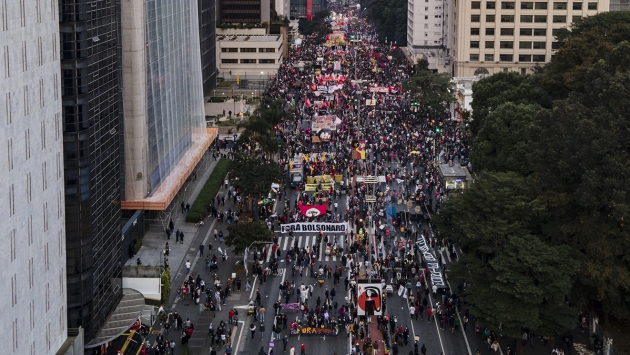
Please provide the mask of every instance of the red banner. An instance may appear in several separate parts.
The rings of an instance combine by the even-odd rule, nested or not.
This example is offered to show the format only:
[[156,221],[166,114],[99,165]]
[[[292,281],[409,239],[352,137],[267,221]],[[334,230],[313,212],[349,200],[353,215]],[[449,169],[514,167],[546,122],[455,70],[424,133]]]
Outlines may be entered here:
[[309,217],[317,217],[317,216],[325,214],[327,209],[327,205],[326,204],[320,205],[316,205],[312,206],[299,204],[298,205],[303,215]]
[[311,21],[313,16],[313,0],[307,0],[306,3],[306,16],[309,21]]

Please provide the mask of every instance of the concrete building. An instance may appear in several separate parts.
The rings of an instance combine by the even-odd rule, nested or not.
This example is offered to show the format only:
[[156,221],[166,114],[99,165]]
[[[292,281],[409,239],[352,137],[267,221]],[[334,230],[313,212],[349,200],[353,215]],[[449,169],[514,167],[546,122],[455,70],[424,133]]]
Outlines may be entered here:
[[216,7],[215,0],[198,0],[198,12],[199,34],[201,62],[202,71],[203,91],[204,97],[210,96],[212,91],[216,88],[216,78],[217,74],[216,57]]
[[283,44],[283,35],[231,35],[217,35],[217,64],[221,73],[229,72],[233,75],[239,74],[251,79],[267,80],[276,74],[282,62]]
[[219,7],[218,20],[219,23],[253,23],[270,22],[271,18],[275,18],[274,14],[276,10],[275,0],[218,0]]
[[[60,77],[62,113],[60,123],[63,134],[63,154],[65,189],[66,248],[68,315],[69,328],[84,327],[86,354],[100,352],[100,345],[112,339],[109,331],[104,331],[107,322],[123,297],[119,265],[121,256],[121,179],[120,118],[121,110],[120,101],[118,9],[116,1],[103,1],[88,3],[77,3],[71,0],[59,0],[59,5],[55,10],[59,15],[60,44],[56,51],[61,57],[61,73]],[[33,0],[29,11],[34,11],[40,4]]]
[[573,21],[585,16],[595,15],[599,12],[609,10],[609,0],[589,1],[556,1],[552,2],[528,1],[470,1],[452,0],[452,27],[448,29],[452,36],[452,47],[450,55],[453,60],[453,77],[472,77],[478,74],[491,74],[501,71],[517,71],[523,73],[530,73],[532,68],[538,64],[542,65],[550,60],[558,46],[554,39],[557,30],[564,27],[569,27]]
[[610,0],[610,11],[630,11],[630,0]]
[[427,61],[429,65],[429,69],[439,72],[451,72],[451,64],[449,56],[449,35],[447,31],[449,27],[449,12],[448,1],[444,0],[408,0],[407,43],[407,47],[403,49],[410,60],[415,63],[418,59],[423,59]]
[[7,288],[0,295],[1,316],[0,330],[7,337],[0,352],[7,355],[72,353],[63,346],[67,339],[71,345],[74,339],[68,339],[66,269],[66,258],[62,116],[62,102],[59,41],[59,22],[58,5],[56,0],[44,6],[33,0],[17,2],[4,2],[0,9],[0,140],[0,201],[2,208],[0,215],[0,240],[4,247],[0,255],[2,285]]
[[318,12],[327,9],[327,0],[290,0],[290,18],[305,18],[312,19],[312,16]]
[[[198,7],[186,0],[127,0],[122,2],[123,79],[125,83],[123,90],[124,108],[124,169],[125,173],[124,200],[121,205],[123,210],[167,211],[180,202],[178,196],[181,188],[204,155],[214,136],[206,131],[199,40]],[[159,11],[163,8],[178,8],[177,12]]]

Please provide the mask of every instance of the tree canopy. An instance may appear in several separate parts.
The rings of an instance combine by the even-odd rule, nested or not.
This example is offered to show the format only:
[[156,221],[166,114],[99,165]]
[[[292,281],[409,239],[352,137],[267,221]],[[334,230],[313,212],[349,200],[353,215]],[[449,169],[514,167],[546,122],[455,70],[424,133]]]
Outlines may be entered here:
[[279,183],[282,177],[283,171],[281,165],[274,161],[264,160],[261,156],[244,153],[236,153],[234,160],[230,166],[230,176],[235,178],[233,184],[236,188],[240,189],[245,196],[250,196],[256,201],[269,193],[272,183]]
[[271,242],[273,239],[273,232],[263,223],[253,222],[251,223],[238,223],[229,225],[227,229],[228,233],[225,237],[225,242],[227,246],[232,247],[235,254],[241,254],[251,245],[256,242]]
[[264,153],[272,153],[279,152],[282,148],[283,142],[276,137],[276,127],[285,119],[289,118],[290,112],[284,109],[286,103],[281,100],[275,100],[268,98],[263,98],[252,116],[248,119],[237,124],[237,130],[242,132],[239,136],[237,143],[239,145],[246,143],[252,144],[254,147],[258,144]]
[[390,41],[398,46],[407,46],[407,22],[408,2],[397,0],[360,0],[361,7],[366,9],[366,15],[367,19],[374,23],[380,40],[385,41]]
[[424,60],[419,60],[417,65],[415,74],[403,83],[404,90],[411,92],[418,102],[423,112],[442,112],[449,108],[451,101],[452,103],[455,99],[451,91],[455,86],[450,80],[448,73],[436,73],[428,69],[428,63]]
[[514,336],[525,326],[542,335],[555,335],[573,327],[575,311],[582,309],[622,319],[630,319],[630,232],[624,221],[630,218],[630,187],[627,183],[630,173],[630,68],[630,37],[630,13],[602,13],[576,22],[570,30],[557,35],[563,44],[551,62],[532,75],[500,73],[481,80],[473,86],[473,118],[470,129],[473,139],[471,162],[475,172],[475,183],[461,194],[448,198],[436,220],[436,230],[462,247],[465,254],[450,274],[455,278],[470,281],[467,299],[472,313],[478,317],[481,324]]

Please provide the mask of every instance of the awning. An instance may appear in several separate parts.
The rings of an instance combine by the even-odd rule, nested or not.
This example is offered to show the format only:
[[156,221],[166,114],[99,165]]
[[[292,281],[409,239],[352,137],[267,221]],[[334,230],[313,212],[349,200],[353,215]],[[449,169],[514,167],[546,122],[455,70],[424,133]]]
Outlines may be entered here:
[[93,340],[89,343],[85,345],[85,348],[93,348],[113,340],[126,332],[141,315],[145,303],[144,296],[139,292],[133,289],[127,288],[123,288],[123,297],[112,314]]

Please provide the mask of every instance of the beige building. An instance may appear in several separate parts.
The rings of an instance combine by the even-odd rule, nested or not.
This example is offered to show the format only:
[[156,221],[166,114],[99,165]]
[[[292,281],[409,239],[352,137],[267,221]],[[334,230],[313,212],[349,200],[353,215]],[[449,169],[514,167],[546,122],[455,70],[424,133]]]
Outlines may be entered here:
[[471,1],[453,0],[452,13],[452,27],[448,32],[453,34],[450,43],[454,77],[472,77],[477,74],[494,73],[501,71],[517,71],[529,74],[534,66],[550,61],[559,44],[554,39],[557,29],[570,26],[572,22],[582,17],[609,10],[609,0],[569,1],[499,1],[491,0]]
[[223,77],[227,77],[226,72],[231,76],[238,74],[243,78],[252,79],[268,80],[276,74],[282,62],[283,46],[283,35],[271,35],[217,34],[217,66]]

